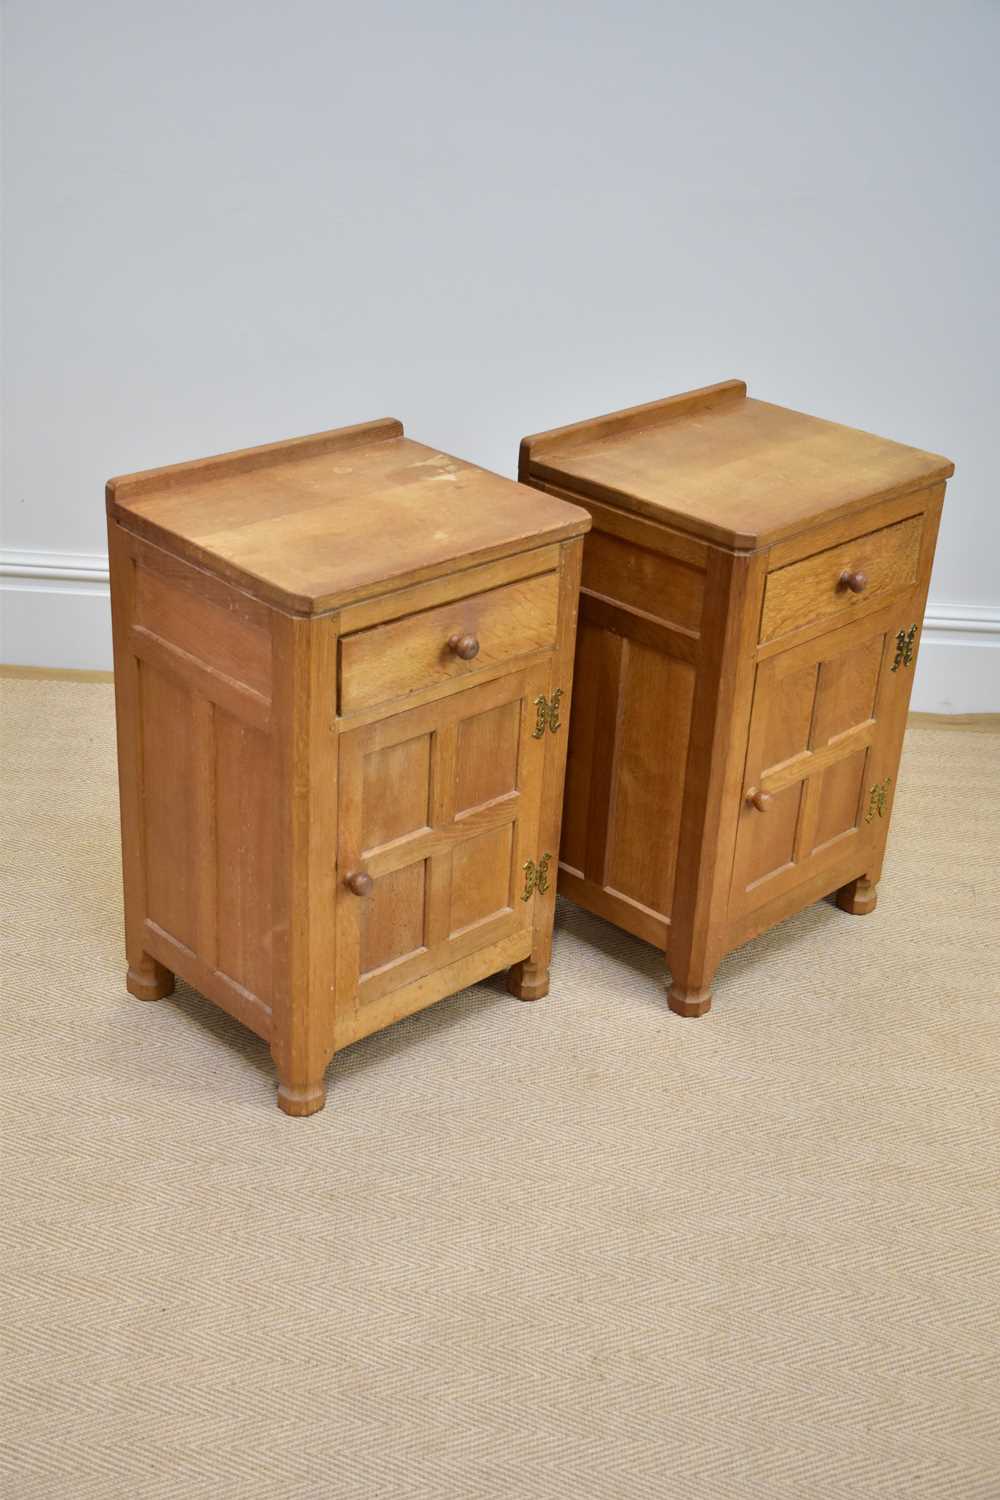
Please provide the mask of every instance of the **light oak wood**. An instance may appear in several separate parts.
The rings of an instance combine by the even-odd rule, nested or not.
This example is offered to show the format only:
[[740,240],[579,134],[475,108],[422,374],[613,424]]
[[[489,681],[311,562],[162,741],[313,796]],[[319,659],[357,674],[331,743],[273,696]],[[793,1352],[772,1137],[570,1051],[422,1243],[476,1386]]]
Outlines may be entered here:
[[540,507],[529,490],[404,439],[398,423],[382,422],[110,482],[108,497],[128,989],[141,1000],[163,998],[178,974],[268,1042],[277,1068],[279,1107],[303,1117],[323,1108],[327,1065],[337,1049],[505,966],[514,992],[533,999],[547,989],[581,552],[588,514],[554,497]]
[[837,892],[841,909],[859,915],[873,911],[898,771],[899,757],[949,460],[748,398],[743,382],[730,382],[524,439],[519,477],[548,494],[580,501],[594,519],[584,550],[573,720],[568,749],[559,887],[574,900],[664,949],[671,969],[669,1004],[679,1015],[700,1016],[710,1008],[715,970],[724,953],[814,899]]
[[107,485],[108,515],[132,532],[261,600],[293,613],[317,614],[436,578],[459,565],[462,569],[576,535],[576,512],[557,500],[530,495],[506,479],[404,437],[400,423],[387,419],[359,427],[113,479]]
[[846,623],[865,610],[879,607],[887,595],[905,590],[915,584],[922,526],[921,517],[914,517],[770,573],[766,583],[760,635],[762,642],[786,635],[791,629],[816,622],[833,627],[840,622]]
[[954,470],[949,460],[840,425],[747,397],[744,382],[730,382],[523,439],[521,463],[535,479],[554,483],[570,493],[622,508],[717,544],[738,550],[755,550],[857,509],[860,494],[868,502],[893,498],[947,478]]
[[346,636],[393,619],[422,612],[442,604],[486,593],[509,583],[527,579],[541,573],[554,573],[560,568],[561,554],[558,544],[521,552],[481,566],[456,568],[454,572],[409,588],[400,588],[345,607],[339,611],[342,635]]
[[557,618],[558,574],[554,571],[474,595],[345,637],[341,644],[340,673],[340,711],[344,714],[401,698],[451,678],[471,675],[485,667],[498,665],[554,647]]

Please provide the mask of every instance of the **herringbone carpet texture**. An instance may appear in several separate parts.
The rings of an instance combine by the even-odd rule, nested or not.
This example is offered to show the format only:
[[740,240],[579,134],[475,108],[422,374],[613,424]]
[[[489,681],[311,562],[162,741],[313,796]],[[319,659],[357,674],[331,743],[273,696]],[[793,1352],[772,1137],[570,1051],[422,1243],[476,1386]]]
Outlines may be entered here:
[[596,919],[562,906],[551,999],[531,1007],[510,999],[498,981],[483,984],[352,1048],[333,1063],[328,1110],[309,1122],[280,1116],[266,1047],[184,987],[161,1005],[139,1005],[123,991],[111,688],[102,684],[5,681],[4,892],[8,921],[2,1011],[5,1034],[1,1477],[12,1500],[237,1500],[530,1497],[540,1500],[809,1500],[1000,1496],[1000,1266],[997,1231],[997,1065],[1000,1034],[1000,735],[924,726],[910,730],[889,865],[877,914],[853,920],[823,902],[734,955],[724,964],[711,1017],[684,1022],[666,1011],[656,953]]

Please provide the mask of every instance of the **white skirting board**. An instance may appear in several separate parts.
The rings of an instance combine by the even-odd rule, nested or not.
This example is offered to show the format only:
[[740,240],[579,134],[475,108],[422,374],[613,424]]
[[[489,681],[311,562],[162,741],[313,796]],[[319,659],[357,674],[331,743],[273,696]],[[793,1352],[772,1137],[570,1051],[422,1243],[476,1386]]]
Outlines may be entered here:
[[[0,662],[17,665],[110,671],[112,659],[107,557],[100,554],[86,555],[8,550],[0,552]],[[1000,606],[931,603],[926,612],[911,708],[917,711],[958,714],[1000,712]]]
[[0,551],[0,659],[4,664],[109,671],[112,665],[112,643],[107,555],[101,554],[77,554],[15,550]]

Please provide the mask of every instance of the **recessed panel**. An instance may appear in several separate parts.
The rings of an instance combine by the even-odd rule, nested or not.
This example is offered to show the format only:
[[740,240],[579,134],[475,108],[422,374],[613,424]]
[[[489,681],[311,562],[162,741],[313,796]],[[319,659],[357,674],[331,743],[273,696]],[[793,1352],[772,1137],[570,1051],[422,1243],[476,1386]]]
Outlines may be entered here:
[[814,838],[814,852],[856,828],[864,775],[868,757],[868,749],[862,749],[829,767],[822,775],[819,799],[819,813]]
[[491,830],[462,841],[454,847],[452,876],[451,933],[455,933],[508,908],[510,903],[511,864],[513,840],[513,824],[507,824],[500,828]]
[[748,810],[744,816],[740,839],[740,884],[745,890],[755,886],[789,866],[794,860],[795,839],[804,785],[801,781],[773,795],[765,811]]
[[641,643],[625,640],[622,645],[622,680],[615,745],[615,779],[609,824],[605,884],[655,911],[669,915],[672,898],[694,688],[694,668]]
[[634,607],[661,619],[694,631],[700,630],[704,585],[704,572],[676,559],[644,548],[635,543],[595,529],[588,534],[583,556],[582,586],[589,591]]
[[430,769],[430,734],[423,735],[371,752],[364,757],[363,786],[363,820],[362,845],[367,850],[427,827],[429,815]]
[[875,698],[884,644],[884,634],[879,634],[842,653],[820,663],[815,720],[812,743],[814,748],[820,748],[832,739],[869,720],[874,716]]
[[608,721],[607,704],[617,702],[617,686],[622,639],[581,619],[577,635],[573,693],[573,731],[568,744],[560,860],[582,873],[586,868],[588,846],[597,812],[594,799],[603,799],[605,816],[609,791],[606,776],[601,780]]
[[[142,559],[157,558],[155,568],[140,561],[135,568],[135,624],[225,676],[248,687],[268,699],[271,693],[271,638],[268,630],[255,620],[261,608],[216,580],[209,580],[177,560],[144,548]],[[210,590],[214,598],[204,596]]]
[[425,945],[425,911],[426,861],[419,861],[377,878],[370,896],[363,898],[363,909],[361,915],[361,965],[362,975],[399,961]]
[[520,699],[463,720],[459,723],[456,756],[456,812],[462,812],[514,791],[516,787],[517,760],[520,714]]
[[763,771],[776,766],[809,749],[817,680],[817,665],[810,663],[796,671],[785,673],[770,685],[767,712],[767,724],[761,760]]
[[140,685],[142,728],[142,776],[148,916],[168,934],[191,948],[195,946],[194,914],[195,800],[192,794],[195,778],[213,774],[213,767],[194,763],[191,692],[172,677],[142,662],[140,669]]
[[272,967],[272,787],[270,741],[265,734],[216,709],[216,837],[218,872],[218,968],[265,1002],[271,999]]

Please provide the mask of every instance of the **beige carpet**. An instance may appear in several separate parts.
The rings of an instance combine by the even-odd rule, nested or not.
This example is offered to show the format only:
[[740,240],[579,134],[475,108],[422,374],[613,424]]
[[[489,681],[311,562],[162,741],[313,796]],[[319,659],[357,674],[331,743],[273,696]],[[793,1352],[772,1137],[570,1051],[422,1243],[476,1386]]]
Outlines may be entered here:
[[561,908],[553,995],[535,1007],[514,1002],[494,980],[353,1047],[333,1063],[328,1110],[309,1122],[280,1115],[266,1047],[187,989],[157,1006],[132,1001],[123,987],[111,688],[99,683],[4,681],[4,905],[9,910],[4,967],[5,1089],[0,1462],[10,1496],[289,1500],[298,1497],[740,1500],[1000,1496],[1000,1258],[998,1254],[997,1064],[1000,1035],[1000,734],[921,726],[909,734],[891,855],[877,914],[853,920],[823,902],[729,958],[710,1018],[685,1022],[667,1013],[655,952],[567,905]]

